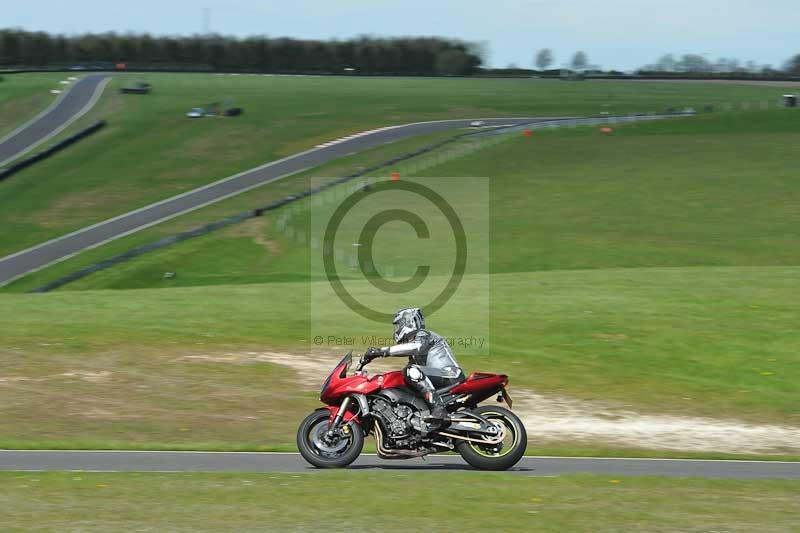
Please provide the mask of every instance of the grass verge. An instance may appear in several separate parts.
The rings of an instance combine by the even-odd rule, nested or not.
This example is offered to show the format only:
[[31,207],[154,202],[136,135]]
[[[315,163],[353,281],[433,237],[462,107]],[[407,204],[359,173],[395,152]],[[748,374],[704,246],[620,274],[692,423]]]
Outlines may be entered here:
[[[65,531],[96,531],[146,529],[163,531],[230,530],[244,531],[325,529],[337,532],[363,528],[366,520],[378,522],[384,531],[407,531],[410,508],[416,522],[435,524],[439,530],[466,531],[492,529],[552,531],[622,531],[627,530],[670,531],[788,531],[794,528],[800,505],[796,497],[800,485],[797,481],[771,480],[748,481],[578,475],[544,478],[468,472],[405,473],[389,472],[332,472],[248,474],[242,473],[88,473],[82,472],[0,473],[0,504],[4,510],[4,527],[10,530],[37,528]],[[454,509],[444,521],[441,509]]]

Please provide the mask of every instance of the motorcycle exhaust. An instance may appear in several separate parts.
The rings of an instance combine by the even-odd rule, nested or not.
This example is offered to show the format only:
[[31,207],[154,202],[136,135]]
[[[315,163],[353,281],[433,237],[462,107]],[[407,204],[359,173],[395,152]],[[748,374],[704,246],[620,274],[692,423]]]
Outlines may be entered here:
[[424,449],[420,450],[388,450],[383,445],[383,435],[379,423],[376,421],[373,427],[374,428],[376,445],[377,446],[378,456],[384,459],[406,459],[423,456],[428,454],[429,450]]

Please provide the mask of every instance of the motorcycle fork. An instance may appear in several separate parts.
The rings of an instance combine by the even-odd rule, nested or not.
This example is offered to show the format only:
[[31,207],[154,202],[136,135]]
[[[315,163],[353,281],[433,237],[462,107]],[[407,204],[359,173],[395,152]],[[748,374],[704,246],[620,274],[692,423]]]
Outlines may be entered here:
[[345,398],[340,406],[338,411],[334,418],[334,419],[327,432],[328,436],[333,436],[337,432],[338,432],[345,413],[350,404],[351,398],[349,396]]

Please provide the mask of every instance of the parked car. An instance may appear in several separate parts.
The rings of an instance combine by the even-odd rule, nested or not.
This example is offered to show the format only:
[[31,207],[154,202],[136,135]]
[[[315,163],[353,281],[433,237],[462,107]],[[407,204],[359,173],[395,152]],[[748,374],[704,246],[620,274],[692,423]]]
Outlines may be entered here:
[[120,92],[124,94],[148,94],[151,90],[152,86],[148,83],[144,82],[137,82],[132,85],[121,88]]
[[200,118],[205,116],[205,110],[202,108],[193,108],[185,115],[189,118]]

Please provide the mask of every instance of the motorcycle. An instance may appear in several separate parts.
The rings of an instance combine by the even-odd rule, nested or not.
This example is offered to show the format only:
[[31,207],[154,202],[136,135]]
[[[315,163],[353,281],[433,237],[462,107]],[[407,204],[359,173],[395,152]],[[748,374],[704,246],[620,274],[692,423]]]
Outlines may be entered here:
[[352,463],[361,453],[366,435],[374,435],[378,456],[384,459],[406,459],[436,453],[455,451],[470,465],[480,470],[505,470],[515,465],[524,454],[527,446],[526,430],[520,419],[510,410],[500,406],[478,404],[495,395],[510,408],[513,403],[506,389],[508,375],[474,372],[463,381],[438,390],[450,416],[450,424],[431,427],[426,420],[430,412],[426,402],[406,386],[402,370],[369,376],[363,368],[369,361],[363,357],[354,373],[348,374],[352,361],[352,352],[348,352],[334,368],[322,386],[320,400],[328,406],[315,410],[300,423],[297,435],[297,446],[304,459],[313,466],[320,468],[342,468]]

